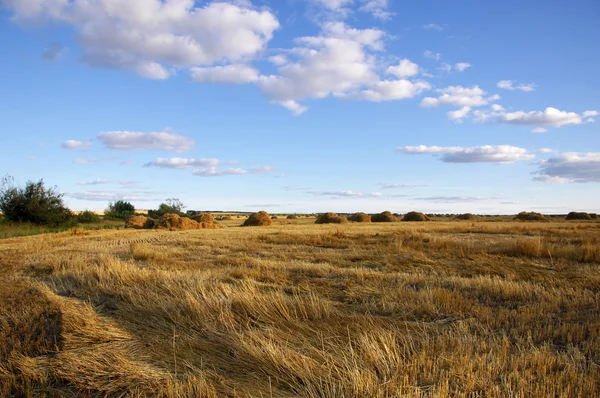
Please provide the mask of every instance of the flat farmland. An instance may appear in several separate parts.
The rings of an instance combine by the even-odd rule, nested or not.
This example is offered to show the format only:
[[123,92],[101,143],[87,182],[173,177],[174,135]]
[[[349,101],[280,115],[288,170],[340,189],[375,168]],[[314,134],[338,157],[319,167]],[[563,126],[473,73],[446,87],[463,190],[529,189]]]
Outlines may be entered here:
[[600,394],[600,222],[428,222],[360,223],[314,225],[314,218],[278,219],[269,227],[239,227],[240,219],[225,220],[223,229],[180,231],[146,230],[80,230],[0,240],[0,395],[42,396],[283,397],[455,397],[596,396]]

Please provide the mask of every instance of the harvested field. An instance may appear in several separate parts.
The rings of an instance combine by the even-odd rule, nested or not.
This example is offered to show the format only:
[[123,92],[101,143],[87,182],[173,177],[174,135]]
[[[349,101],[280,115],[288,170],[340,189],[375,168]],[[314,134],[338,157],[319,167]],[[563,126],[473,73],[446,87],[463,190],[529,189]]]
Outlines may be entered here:
[[76,235],[70,232],[0,240],[0,396],[71,396],[336,397],[599,396],[600,386],[600,222],[499,222],[355,223],[317,225],[312,218],[260,228],[239,228],[235,218],[226,229],[85,231]]

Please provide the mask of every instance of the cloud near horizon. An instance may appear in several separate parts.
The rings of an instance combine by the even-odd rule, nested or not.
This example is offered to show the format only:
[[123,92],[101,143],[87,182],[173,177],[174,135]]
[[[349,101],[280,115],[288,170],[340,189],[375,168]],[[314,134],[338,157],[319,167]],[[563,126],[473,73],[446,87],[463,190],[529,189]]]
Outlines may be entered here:
[[529,153],[526,149],[507,145],[492,146],[488,145],[471,147],[447,147],[418,145],[420,146],[406,146],[397,148],[397,152],[408,154],[439,154],[441,162],[452,163],[496,163],[503,164],[534,159],[536,155]]

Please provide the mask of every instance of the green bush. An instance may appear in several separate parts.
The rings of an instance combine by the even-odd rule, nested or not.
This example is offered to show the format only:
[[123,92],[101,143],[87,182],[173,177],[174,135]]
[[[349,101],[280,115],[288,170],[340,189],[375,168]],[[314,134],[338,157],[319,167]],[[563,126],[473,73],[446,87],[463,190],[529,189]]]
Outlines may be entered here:
[[37,225],[58,226],[68,226],[76,224],[72,213],[63,203],[63,194],[58,193],[55,188],[46,188],[42,179],[37,182],[27,181],[25,188],[15,187],[13,177],[5,177],[2,181],[0,189],[0,211],[2,211],[5,220],[9,222],[28,223]]
[[83,224],[97,223],[100,222],[100,217],[92,211],[86,210],[76,216],[77,222]]
[[135,207],[130,203],[125,201],[120,200],[114,203],[110,202],[108,208],[105,212],[104,218],[110,220],[127,220],[134,215],[135,211]]

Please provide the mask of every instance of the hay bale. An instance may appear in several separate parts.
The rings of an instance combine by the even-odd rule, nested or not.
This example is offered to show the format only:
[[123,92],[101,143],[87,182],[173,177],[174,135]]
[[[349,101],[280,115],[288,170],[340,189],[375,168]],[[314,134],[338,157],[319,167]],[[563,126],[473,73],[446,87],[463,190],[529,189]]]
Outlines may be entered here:
[[422,213],[420,212],[412,211],[410,212],[405,214],[403,218],[402,217],[402,221],[412,222],[429,221],[429,217]]
[[296,219],[299,217],[295,215],[289,215],[288,214],[287,219]]
[[265,211],[259,211],[259,212],[251,214],[244,222],[241,226],[268,226],[272,224],[271,218],[267,212]]
[[460,220],[472,220],[476,219],[476,216],[471,213],[464,213],[466,214],[461,214],[456,216],[457,219]]
[[199,223],[214,223],[215,219],[213,215],[209,212],[203,212],[205,213],[200,213],[192,217],[193,220]]
[[371,217],[371,221],[374,222],[396,222],[397,218],[389,211],[384,211],[384,212],[377,214],[376,214]]
[[367,222],[367,223],[372,221],[370,216],[367,214],[362,212],[358,212],[348,217],[349,222],[350,221],[355,222]]
[[140,229],[151,229],[155,227],[156,223],[154,219],[143,216],[132,216],[126,221],[125,228]]
[[331,212],[326,213],[322,214],[316,218],[315,224],[323,224],[334,223],[339,224],[348,222],[349,221],[345,218],[347,217],[340,216],[335,213]]
[[569,212],[566,217],[566,220],[588,220],[592,219],[591,215],[586,212]]
[[514,220],[521,221],[550,221],[547,217],[540,213],[534,212],[520,212],[516,217],[515,215]]
[[177,214],[168,213],[161,216],[158,222],[158,229],[167,229],[172,231],[177,230],[187,230],[202,229],[201,224],[189,218],[185,217],[181,217]]
[[278,216],[271,216],[271,220],[275,220],[278,219]]

